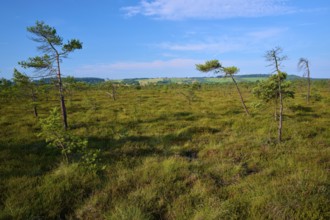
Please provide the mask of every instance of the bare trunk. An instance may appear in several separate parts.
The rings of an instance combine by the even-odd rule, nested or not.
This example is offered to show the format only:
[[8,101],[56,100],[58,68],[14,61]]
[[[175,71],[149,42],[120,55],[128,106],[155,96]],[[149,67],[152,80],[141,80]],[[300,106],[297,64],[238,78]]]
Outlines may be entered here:
[[308,63],[307,65],[307,70],[308,84],[308,88],[307,99],[307,103],[309,103],[310,99],[310,89],[311,85],[310,74]]
[[66,109],[64,96],[63,91],[63,86],[61,77],[60,66],[59,55],[57,54],[56,58],[57,64],[57,68],[58,70],[57,75],[59,87],[60,101],[61,105],[61,109],[63,124],[65,129],[69,128],[68,127],[67,120],[67,114]]
[[241,93],[237,84],[237,83],[232,75],[231,76],[231,77],[236,87],[241,100],[241,102],[247,115],[251,115],[250,114],[245,104]]
[[308,104],[310,100],[310,85],[311,87],[310,83],[311,85],[310,78],[308,78],[308,89],[307,100]]
[[37,119],[38,118],[38,114],[36,105],[34,105],[34,115]]
[[37,107],[36,102],[36,95],[34,89],[32,89],[31,92],[33,104],[34,114],[35,117],[38,117]]
[[279,118],[278,133],[278,142],[281,142],[282,140],[282,133],[283,117],[283,100],[281,88],[281,81],[279,81],[279,97],[280,105]]
[[277,99],[276,97],[275,103],[275,107],[274,111],[275,109],[274,114],[274,118],[276,122],[277,120]]
[[278,142],[280,143],[282,140],[282,134],[283,116],[283,101],[281,85],[281,71],[279,70],[279,66],[277,58],[275,56],[275,65],[278,76],[278,84],[279,106],[279,116],[278,133]]
[[114,85],[112,83],[112,97],[115,102],[116,99],[116,89]]

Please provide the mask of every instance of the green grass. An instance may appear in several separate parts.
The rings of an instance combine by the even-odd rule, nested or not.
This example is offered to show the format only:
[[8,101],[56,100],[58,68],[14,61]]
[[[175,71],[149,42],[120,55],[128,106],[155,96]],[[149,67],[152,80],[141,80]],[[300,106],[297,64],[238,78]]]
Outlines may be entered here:
[[[67,103],[70,130],[78,136],[88,138],[89,147],[101,149],[102,162],[107,168],[99,174],[82,170],[77,164],[65,165],[61,163],[61,154],[54,149],[47,147],[45,141],[36,136],[40,128],[28,104],[28,100],[3,100],[0,109],[0,219],[199,219],[330,219],[329,169],[330,165],[330,90],[328,84],[314,81],[312,92],[312,102],[308,105],[305,99],[305,93],[301,84],[295,83],[296,98],[292,100],[285,100],[283,142],[276,144],[277,125],[273,116],[273,107],[261,102],[251,95],[253,84],[240,84],[245,99],[252,116],[246,116],[242,107],[235,89],[231,84],[202,85],[201,89],[195,91],[196,97],[189,106],[187,99],[181,94],[190,90],[188,85],[145,86],[138,90],[133,87],[120,87],[118,91],[118,100],[114,101],[108,97],[104,91],[95,86],[85,91],[74,91],[73,95]],[[53,99],[47,102],[43,97],[39,105],[40,118],[47,117],[50,109],[59,105],[55,92],[49,96]]]

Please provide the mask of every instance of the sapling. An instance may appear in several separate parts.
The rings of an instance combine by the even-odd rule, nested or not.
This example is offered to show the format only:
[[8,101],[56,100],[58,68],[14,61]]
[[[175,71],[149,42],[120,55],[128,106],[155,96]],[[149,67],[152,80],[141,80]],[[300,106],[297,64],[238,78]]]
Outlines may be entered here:
[[78,162],[82,165],[88,169],[95,170],[98,166],[98,158],[101,150],[93,150],[88,148],[88,143],[87,139],[80,138],[74,135],[70,132],[65,130],[61,124],[61,117],[58,108],[55,108],[50,111],[50,115],[46,118],[40,120],[41,132],[37,135],[44,138],[48,144],[48,146],[57,148],[61,153],[63,158],[63,162],[67,164],[74,162]]

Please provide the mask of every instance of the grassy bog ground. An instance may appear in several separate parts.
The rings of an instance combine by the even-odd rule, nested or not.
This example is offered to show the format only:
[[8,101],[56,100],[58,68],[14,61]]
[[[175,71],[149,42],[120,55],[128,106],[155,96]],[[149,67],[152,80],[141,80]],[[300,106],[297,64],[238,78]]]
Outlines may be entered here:
[[[274,107],[255,98],[251,92],[255,83],[239,84],[252,116],[246,116],[234,87],[230,84],[204,84],[190,95],[190,85],[178,85],[174,84],[159,86],[152,85],[140,87],[119,87],[116,101],[111,100],[103,89],[96,86],[74,91],[67,98],[69,128],[78,136],[89,139],[89,148],[101,149],[101,162],[107,168],[99,173],[83,171],[77,164],[66,165],[61,163],[61,154],[55,149],[49,148],[43,139],[36,136],[41,127],[33,116],[28,100],[16,98],[2,101],[0,112],[0,177],[0,218],[5,219],[271,219],[330,219],[329,169],[330,165],[330,88],[326,81],[313,83],[311,104],[306,104],[304,85],[295,81],[295,99],[287,99],[284,103],[283,143],[276,144],[277,122],[274,121]],[[38,104],[40,118],[47,117],[50,109],[59,105],[55,94],[49,94],[49,101],[43,95]]]

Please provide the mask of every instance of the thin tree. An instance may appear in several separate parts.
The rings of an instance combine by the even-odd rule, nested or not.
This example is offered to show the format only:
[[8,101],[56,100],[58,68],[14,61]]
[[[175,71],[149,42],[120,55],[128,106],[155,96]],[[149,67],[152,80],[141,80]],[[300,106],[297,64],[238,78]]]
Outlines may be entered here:
[[27,95],[31,97],[33,108],[34,116],[37,117],[38,117],[37,104],[37,99],[36,86],[28,76],[20,72],[16,69],[14,69],[13,80],[15,84],[15,86],[17,86],[23,94],[25,96]]
[[180,93],[188,102],[189,106],[190,106],[192,102],[196,99],[196,95],[195,93],[196,87],[194,87],[193,85],[189,87],[188,90],[189,91],[184,92],[180,92]]
[[106,93],[109,96],[114,100],[112,101],[116,101],[117,95],[117,85],[116,83],[109,80],[108,80],[103,83],[102,83],[101,87],[102,87],[107,90]]
[[34,68],[38,71],[46,71],[49,76],[56,76],[57,80],[57,84],[59,92],[61,109],[63,125],[66,130],[68,128],[67,117],[67,113],[65,103],[60,64],[63,58],[66,58],[70,52],[72,52],[77,49],[82,49],[82,44],[79,40],[75,39],[70,40],[65,45],[63,42],[63,38],[58,35],[56,29],[48,25],[41,21],[37,21],[35,25],[27,28],[27,31],[33,34],[32,40],[40,44],[41,45],[36,48],[43,53],[43,55],[30,58],[26,61],[18,62],[24,68]]
[[235,85],[240,98],[242,104],[245,111],[247,115],[251,115],[250,114],[245,104],[243,97],[236,81],[234,77],[234,75],[238,73],[239,71],[239,69],[238,68],[234,66],[228,67],[223,67],[219,61],[217,60],[209,60],[211,61],[206,61],[205,64],[196,64],[197,71],[198,70],[202,72],[206,72],[215,71],[215,73],[218,73],[223,72],[225,75],[225,77],[231,77],[231,78]]
[[275,48],[270,50],[266,52],[265,57],[266,61],[270,62],[269,66],[273,67],[273,72],[271,73],[275,73],[277,74],[278,86],[279,109],[279,115],[278,134],[278,142],[281,142],[282,140],[283,117],[283,100],[282,81],[282,73],[280,69],[282,62],[283,61],[287,59],[287,56],[281,55],[283,51],[281,47],[277,47]]
[[12,83],[11,81],[4,78],[0,78],[0,101],[4,101],[4,104],[1,104],[0,107],[7,105],[7,103],[13,96],[12,97],[13,92],[12,91]]
[[306,76],[307,77],[308,85],[307,98],[307,102],[308,104],[310,100],[311,88],[310,72],[309,65],[310,64],[308,59],[304,58],[300,58],[298,62],[298,68],[299,70],[303,70],[304,71],[303,76]]

